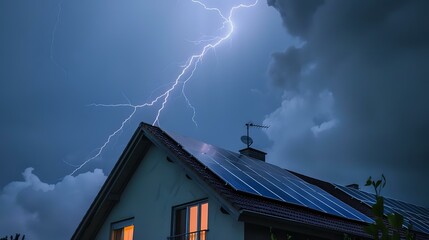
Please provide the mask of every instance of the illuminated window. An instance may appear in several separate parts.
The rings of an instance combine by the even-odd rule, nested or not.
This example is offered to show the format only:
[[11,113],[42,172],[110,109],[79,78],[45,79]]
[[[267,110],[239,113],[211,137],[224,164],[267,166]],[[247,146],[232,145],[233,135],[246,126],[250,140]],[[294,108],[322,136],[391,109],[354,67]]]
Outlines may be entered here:
[[122,221],[113,223],[112,226],[112,235],[111,240],[133,240],[133,234],[134,230],[133,219],[129,219]]
[[168,239],[175,240],[206,240],[206,237],[208,229],[208,201],[203,201],[205,202],[200,202],[178,207],[174,209],[174,215],[173,236]]

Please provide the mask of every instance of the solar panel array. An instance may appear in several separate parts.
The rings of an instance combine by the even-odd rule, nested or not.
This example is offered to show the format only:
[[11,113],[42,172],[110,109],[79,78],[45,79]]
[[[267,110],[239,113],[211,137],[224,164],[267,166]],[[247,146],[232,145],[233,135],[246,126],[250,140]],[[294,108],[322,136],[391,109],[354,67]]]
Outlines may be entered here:
[[372,219],[354,209],[323,190],[300,179],[286,170],[271,164],[258,160],[253,159],[246,156],[191,139],[180,136],[169,134],[188,152],[228,184],[236,190],[272,199],[310,208],[321,212],[346,218],[363,222],[372,223]]
[[[384,198],[384,214],[399,213],[404,217],[404,227],[407,227],[409,223],[412,224],[412,229],[421,232],[429,234],[429,209],[400,201],[388,198]],[[336,187],[344,192],[350,196],[366,204],[371,207],[375,204],[375,195],[370,193],[365,192],[360,190],[346,187],[338,185],[335,185]]]

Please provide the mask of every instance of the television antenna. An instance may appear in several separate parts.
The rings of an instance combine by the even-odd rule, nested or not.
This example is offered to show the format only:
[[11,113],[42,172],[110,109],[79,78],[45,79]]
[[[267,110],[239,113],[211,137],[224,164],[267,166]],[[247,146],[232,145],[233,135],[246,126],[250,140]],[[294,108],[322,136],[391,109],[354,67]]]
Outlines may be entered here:
[[246,128],[246,135],[241,137],[241,141],[248,146],[246,147],[248,148],[253,144],[253,140],[249,135],[250,130],[249,132],[250,127],[263,128],[269,128],[269,126],[263,125],[255,124],[251,122],[249,122],[245,124]]

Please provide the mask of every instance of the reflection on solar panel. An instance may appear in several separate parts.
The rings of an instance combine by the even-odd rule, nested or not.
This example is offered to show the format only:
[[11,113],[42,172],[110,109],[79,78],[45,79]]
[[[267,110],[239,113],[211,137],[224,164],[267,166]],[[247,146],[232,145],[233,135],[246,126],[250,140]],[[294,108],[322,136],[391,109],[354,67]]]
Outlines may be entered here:
[[[404,222],[406,223],[404,227],[407,227],[408,223],[411,223],[413,230],[429,234],[429,209],[411,204],[405,203],[394,199],[384,198],[384,212],[386,215],[390,213],[397,213],[401,214],[405,218]],[[359,190],[338,185],[335,185],[336,187],[344,192],[350,196],[366,204],[371,207],[375,202],[375,195]]]
[[372,223],[373,220],[342,202],[323,190],[315,186],[305,182],[289,172],[276,166],[229,151],[207,144],[191,139],[179,136],[173,134],[169,134],[188,152],[222,179],[236,190],[277,200],[293,204],[310,208],[321,212],[363,222]]

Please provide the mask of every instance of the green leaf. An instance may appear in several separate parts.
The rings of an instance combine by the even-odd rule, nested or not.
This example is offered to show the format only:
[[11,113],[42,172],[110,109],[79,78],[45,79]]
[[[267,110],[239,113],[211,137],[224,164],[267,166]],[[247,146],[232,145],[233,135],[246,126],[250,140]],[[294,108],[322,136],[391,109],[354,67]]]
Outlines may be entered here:
[[388,221],[391,226],[395,229],[399,230],[403,228],[402,227],[404,220],[403,216],[397,213],[393,213],[395,214],[391,214],[387,215]]
[[365,186],[370,186],[372,182],[371,175],[367,180],[365,184]]
[[383,173],[382,176],[383,183],[382,187],[384,188],[386,184],[386,182],[387,182],[385,177]]
[[377,182],[375,184],[375,188],[378,188],[379,186],[382,182],[381,180],[377,180]]

